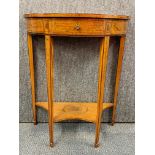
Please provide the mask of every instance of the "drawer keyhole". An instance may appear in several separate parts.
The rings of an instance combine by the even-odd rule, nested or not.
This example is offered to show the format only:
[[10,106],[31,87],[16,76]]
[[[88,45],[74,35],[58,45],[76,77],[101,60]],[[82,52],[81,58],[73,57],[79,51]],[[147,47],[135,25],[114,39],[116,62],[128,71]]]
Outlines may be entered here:
[[78,24],[76,24],[74,28],[77,30],[80,30],[80,25]]

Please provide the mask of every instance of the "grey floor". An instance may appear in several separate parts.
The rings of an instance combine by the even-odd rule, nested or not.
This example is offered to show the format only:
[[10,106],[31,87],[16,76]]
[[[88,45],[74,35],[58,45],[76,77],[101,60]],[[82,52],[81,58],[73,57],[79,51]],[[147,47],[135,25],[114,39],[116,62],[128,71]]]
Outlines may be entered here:
[[93,147],[95,136],[95,125],[90,123],[55,123],[54,130],[55,147],[51,148],[49,146],[48,123],[39,123],[36,127],[31,123],[20,123],[19,127],[20,151],[20,155],[135,155],[135,138],[134,129],[135,125],[131,123],[117,123],[113,126],[106,123],[102,123],[101,129],[100,140],[100,144],[101,144],[99,148],[95,148]]

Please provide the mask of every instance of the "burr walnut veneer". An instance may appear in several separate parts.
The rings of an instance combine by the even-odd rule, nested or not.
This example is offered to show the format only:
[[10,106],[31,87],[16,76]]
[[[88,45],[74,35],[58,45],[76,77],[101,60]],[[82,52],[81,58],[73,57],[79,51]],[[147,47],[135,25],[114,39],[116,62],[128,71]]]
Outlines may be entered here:
[[[30,74],[32,90],[32,105],[34,122],[35,126],[37,122],[36,107],[41,107],[48,111],[49,124],[49,128],[50,146],[53,146],[53,128],[54,122],[58,122],[64,120],[73,119],[77,119],[86,121],[91,122],[96,124],[96,128],[95,147],[99,146],[99,139],[100,125],[102,112],[106,109],[111,108],[113,109],[112,120],[113,125],[115,121],[115,118],[117,99],[121,69],[124,50],[125,36],[129,17],[127,16],[110,15],[92,14],[25,14],[25,18],[27,19],[28,48],[29,54]],[[54,74],[53,76],[54,61],[53,36],[79,37],[100,37],[101,40],[100,45],[99,74],[98,72],[98,97],[96,103],[58,102],[54,102],[54,94],[53,90],[54,84]],[[36,35],[40,34],[45,36],[46,65],[47,79],[48,102],[37,102],[35,98],[34,65],[33,54],[32,35]],[[110,36],[119,36],[120,40],[120,44],[116,76],[116,81],[114,93],[114,99],[113,103],[104,103],[104,87],[106,75],[106,67],[108,59],[108,52],[109,46]]]

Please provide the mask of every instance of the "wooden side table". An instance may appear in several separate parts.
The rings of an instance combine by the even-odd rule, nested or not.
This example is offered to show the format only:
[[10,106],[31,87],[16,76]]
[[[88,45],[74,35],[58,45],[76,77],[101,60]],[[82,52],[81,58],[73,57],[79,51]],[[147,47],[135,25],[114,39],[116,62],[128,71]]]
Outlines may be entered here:
[[[25,18],[27,19],[28,48],[29,54],[30,76],[31,80],[32,92],[32,104],[34,123],[36,126],[37,120],[36,107],[38,106],[43,108],[48,111],[49,127],[50,146],[53,146],[53,128],[54,122],[58,122],[64,120],[73,119],[77,119],[86,121],[91,122],[96,124],[96,128],[95,147],[99,147],[99,139],[100,125],[102,112],[106,109],[111,108],[113,109],[112,120],[112,126],[115,121],[115,117],[117,101],[117,97],[120,77],[122,65],[122,61],[124,52],[124,46],[128,20],[130,18],[127,16],[110,15],[92,14],[25,14]],[[86,103],[64,102],[54,102],[53,90],[54,84],[54,74],[53,76],[54,60],[53,36],[58,36],[81,37],[101,37],[100,48],[99,73],[98,74],[98,97],[96,103]],[[36,35],[41,34],[45,36],[46,63],[47,80],[48,102],[37,102],[35,98],[35,93],[34,70],[33,50],[32,39],[32,35]],[[120,36],[120,45],[118,59],[118,64],[117,68],[115,90],[114,95],[114,99],[113,103],[103,103],[104,97],[104,87],[106,75],[106,69],[108,58],[108,53],[110,36]]]

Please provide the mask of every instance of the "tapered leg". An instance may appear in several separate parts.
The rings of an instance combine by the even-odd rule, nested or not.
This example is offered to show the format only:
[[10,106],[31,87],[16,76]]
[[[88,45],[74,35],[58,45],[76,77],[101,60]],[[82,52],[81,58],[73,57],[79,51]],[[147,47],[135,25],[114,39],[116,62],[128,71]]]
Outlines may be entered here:
[[54,88],[53,83],[54,75],[53,71],[54,65],[53,59],[54,61],[53,45],[53,38],[50,37],[50,35],[45,35],[45,41],[46,57],[46,65],[47,79],[47,83],[48,99],[48,112],[49,128],[50,144],[51,148],[52,147],[54,143],[53,142],[53,124],[54,126],[53,117],[53,86]]
[[31,86],[32,101],[32,109],[33,113],[34,125],[38,124],[37,123],[36,107],[35,102],[35,86],[34,71],[34,65],[33,52],[32,37],[31,33],[30,35],[29,33],[27,37],[28,37],[28,45],[29,59],[30,72]]
[[116,78],[115,88],[114,97],[114,104],[113,108],[112,121],[112,125],[114,125],[116,114],[117,99],[119,86],[120,77],[121,75],[122,63],[124,52],[125,37],[123,35],[120,39],[120,45],[118,59],[117,69]]
[[98,147],[99,145],[99,141],[100,125],[102,112],[103,106],[104,89],[104,87],[106,76],[106,72],[108,56],[109,42],[110,38],[109,36],[105,36],[105,38],[102,38],[100,46],[100,57],[99,68],[99,72],[98,89],[98,95],[97,110],[96,127],[96,132],[95,143],[95,147]]

